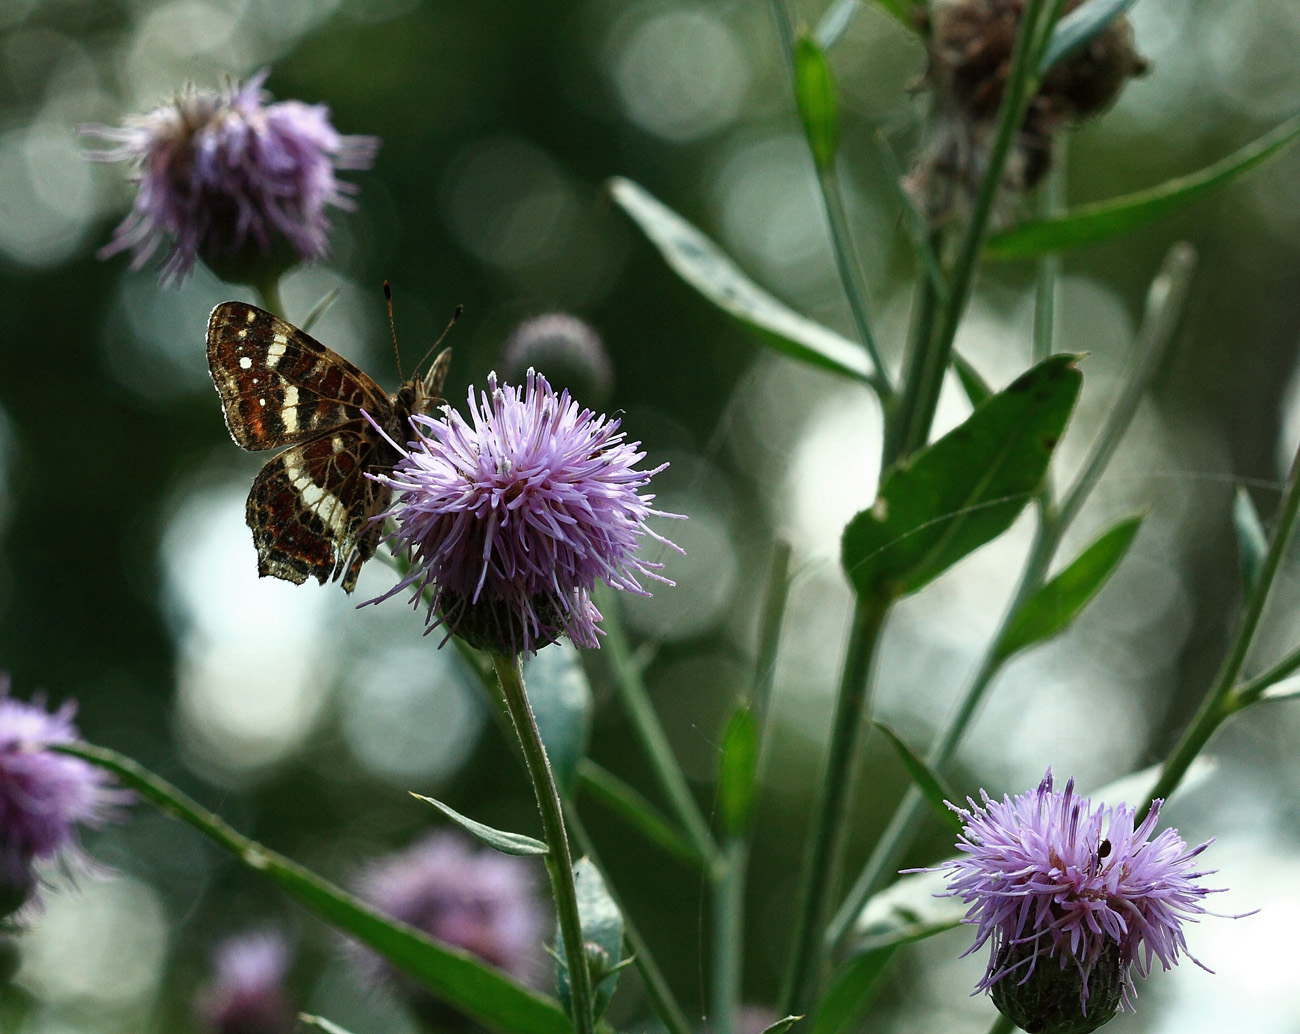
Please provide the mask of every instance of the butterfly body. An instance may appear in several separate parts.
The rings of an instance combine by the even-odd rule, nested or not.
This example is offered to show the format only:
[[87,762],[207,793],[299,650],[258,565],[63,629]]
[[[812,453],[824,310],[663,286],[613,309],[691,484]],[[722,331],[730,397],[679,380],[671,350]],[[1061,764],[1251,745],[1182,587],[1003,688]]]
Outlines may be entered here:
[[401,455],[392,442],[403,443],[410,437],[408,421],[412,414],[427,412],[436,403],[449,358],[446,350],[437,357],[427,378],[408,381],[392,396],[353,364],[275,314],[246,303],[231,301],[216,306],[209,319],[207,345],[210,372],[221,399],[227,426],[235,443],[247,450],[285,449],[266,463],[255,479],[246,504],[246,518],[257,548],[259,573],[301,584],[311,575],[321,583],[340,578],[345,592],[353,591],[362,565],[374,555],[383,529],[373,518],[388,507],[392,490],[364,475],[389,470]]

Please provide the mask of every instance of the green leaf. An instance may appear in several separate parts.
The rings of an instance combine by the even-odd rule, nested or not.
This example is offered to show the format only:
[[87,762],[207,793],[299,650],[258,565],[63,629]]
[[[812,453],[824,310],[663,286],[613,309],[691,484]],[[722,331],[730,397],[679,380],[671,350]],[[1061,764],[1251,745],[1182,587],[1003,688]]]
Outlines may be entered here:
[[433,798],[412,792],[410,795],[433,806],[489,847],[506,854],[517,856],[535,856],[548,854],[548,848],[544,842],[522,834],[498,830],[465,816],[444,803]]
[[1238,487],[1234,502],[1233,511],[1233,521],[1238,544],[1241,573],[1246,594],[1250,594],[1256,585],[1261,567],[1268,551],[1268,540],[1257,511],[1247,490],[1243,487]]
[[84,743],[53,748],[82,758],[115,774],[129,788],[195,829],[257,871],[337,929],[362,942],[455,1009],[504,1034],[572,1034],[572,1025],[557,1003],[526,988],[469,953],[434,942],[416,930],[386,918],[370,906],[290,860],[245,837],[175,788],[131,759],[109,750]]
[[986,258],[997,260],[1023,259],[1104,241],[1128,232],[1180,208],[1213,189],[1227,183],[1284,150],[1300,137],[1300,116],[1288,121],[1227,157],[1195,173],[1169,180],[1159,186],[1116,198],[1077,207],[1057,217],[1028,221],[989,238],[984,253]]
[[1057,355],[1043,361],[974,411],[965,423],[886,473],[875,504],[852,519],[843,536],[842,562],[850,580],[859,595],[901,595],[916,591],[966,555],[1006,531],[1043,481],[1051,455],[1071,413],[1081,382],[1074,355]]
[[586,755],[589,743],[592,702],[592,692],[577,649],[567,642],[558,642],[543,649],[526,663],[524,669],[528,697],[558,786],[565,792],[571,791],[579,762]]
[[837,89],[826,55],[812,37],[803,36],[796,42],[794,50],[794,69],[796,102],[815,165],[819,172],[827,172],[833,169],[839,138],[839,114]]
[[339,288],[333,288],[318,300],[304,319],[299,325],[303,331],[310,331],[317,321],[323,316],[339,297],[341,292]]
[[971,363],[954,351],[952,358],[952,365],[972,406],[977,408],[990,398],[993,394],[992,389]]
[[794,1024],[805,1018],[801,1015],[790,1015],[779,1020],[763,1030],[760,1034],[786,1034]]
[[850,957],[836,972],[815,1016],[812,1034],[841,1034],[850,1029],[874,998],[878,990],[878,982],[897,951],[897,947],[885,947]]
[[688,863],[700,865],[703,860],[691,841],[652,804],[630,785],[589,759],[584,759],[578,768],[576,786],[594,796],[651,840]]
[[1019,651],[1060,634],[1071,624],[1107,581],[1127,552],[1145,516],[1140,514],[1120,520],[1100,535],[1070,564],[1038,589],[1019,609],[996,648],[997,657],[1004,660]]
[[947,825],[959,833],[962,827],[961,819],[948,807],[946,802],[956,800],[955,796],[935,771],[918,755],[886,724],[875,720],[874,725],[887,737],[914,782],[935,814]]
[[299,1013],[298,1020],[305,1025],[315,1027],[329,1034],[351,1034],[347,1030],[322,1017],[303,1013]]
[[1292,699],[1300,696],[1300,678],[1293,677],[1268,687],[1259,694],[1257,700],[1276,702]]
[[632,181],[617,176],[608,182],[612,197],[640,227],[675,272],[702,295],[760,337],[762,341],[781,354],[846,377],[865,382],[875,377],[875,370],[860,346],[794,311],[755,284],[709,238]]
[[748,830],[752,814],[757,774],[759,747],[759,732],[758,725],[748,707],[742,704],[734,712],[727,725],[722,738],[718,792],[723,827],[729,836],[741,836]]
[[[610,895],[596,866],[588,858],[581,858],[573,865],[579,915],[594,992],[595,1019],[599,1020],[607,1009],[616,988],[619,971],[623,968],[623,920],[620,910]],[[556,939],[557,979],[561,1001],[568,1011],[570,998],[567,962],[562,939]]]
[[861,8],[861,0],[836,0],[818,22],[813,34],[814,40],[823,52],[829,52],[842,38]]
[[1116,19],[1132,7],[1136,0],[1088,0],[1063,18],[1054,26],[1049,42],[1039,66],[1039,74],[1044,75],[1060,60],[1084,46],[1103,31]]

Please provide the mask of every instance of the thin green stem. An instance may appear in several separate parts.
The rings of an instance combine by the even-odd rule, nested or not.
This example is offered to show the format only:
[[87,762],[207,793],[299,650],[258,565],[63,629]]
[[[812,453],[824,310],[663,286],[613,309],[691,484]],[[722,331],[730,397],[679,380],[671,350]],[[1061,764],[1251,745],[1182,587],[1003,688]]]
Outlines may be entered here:
[[1049,0],[1028,0],[1018,29],[1010,75],[1002,99],[994,141],[949,281],[950,295],[942,307],[933,340],[913,342],[922,351],[913,357],[902,384],[899,407],[893,416],[899,426],[888,437],[890,453],[885,456],[885,467],[925,446],[960,322],[970,297],[980,257],[1012,145],[1021,128],[1027,107],[1036,89],[1037,40],[1040,33],[1039,25]]
[[714,980],[712,1000],[713,1012],[709,1028],[717,1034],[733,1034],[742,991],[744,910],[748,845],[746,838],[741,836],[729,836],[723,845],[723,859],[714,882],[714,943],[713,948]]
[[595,1026],[591,980],[585,952],[573,872],[573,863],[564,820],[562,803],[526,691],[519,657],[493,653],[493,662],[506,706],[513,722],[535,792],[548,850],[545,859],[555,900],[559,927],[568,967],[573,1019],[576,1034],[594,1034]]
[[990,1027],[989,1034],[1010,1034],[1017,1029],[1013,1021],[1008,1018],[1004,1015],[999,1013],[998,1017]]
[[1168,758],[1147,803],[1138,818],[1144,817],[1155,799],[1166,799],[1177,787],[1188,768],[1220,724],[1234,711],[1232,691],[1237,682],[1252,644],[1272,586],[1295,528],[1297,516],[1300,512],[1300,452],[1296,452],[1280,506],[1278,520],[1256,582],[1249,596],[1224,663],[1194,718]]
[[1264,691],[1293,674],[1300,669],[1300,649],[1297,649],[1275,665],[1244,683],[1239,685],[1233,692],[1234,710],[1256,702]]
[[642,977],[646,994],[657,1016],[670,1034],[694,1034],[692,1026],[682,1010],[639,929],[630,916],[617,892],[614,884],[599,857],[592,840],[572,802],[566,802],[565,814],[570,831],[583,853],[600,872],[608,893],[622,916],[624,936],[631,951],[635,967]]
[[821,795],[816,812],[793,941],[794,949],[779,1009],[785,1015],[807,1012],[816,997],[822,978],[825,925],[837,890],[842,852],[849,824],[848,818],[869,705],[870,675],[878,641],[893,599],[885,596],[858,598],[833,717],[827,760],[821,781]]
[[876,129],[875,136],[879,153],[885,166],[885,172],[903,216],[908,236],[912,243],[925,276],[931,287],[939,304],[946,304],[949,288],[924,216],[910,197],[903,185],[904,173],[894,149],[881,129]]
[[[1039,259],[1037,272],[1033,357],[1035,364],[1047,358],[1054,352],[1057,292],[1063,266],[1062,257],[1059,252],[1050,252]],[[1051,145],[1051,169],[1039,197],[1039,216],[1044,219],[1056,216],[1064,208],[1066,171],[1069,137],[1062,133]]]
[[257,285],[256,289],[262,300],[262,307],[284,319],[288,319],[282,298],[279,278]]
[[602,626],[606,632],[602,653],[606,656],[621,698],[632,720],[633,728],[648,756],[657,779],[677,817],[710,871],[719,863],[719,848],[680,767],[646,690],[640,668],[631,654],[612,593],[598,585],[596,593],[598,606],[604,616]]

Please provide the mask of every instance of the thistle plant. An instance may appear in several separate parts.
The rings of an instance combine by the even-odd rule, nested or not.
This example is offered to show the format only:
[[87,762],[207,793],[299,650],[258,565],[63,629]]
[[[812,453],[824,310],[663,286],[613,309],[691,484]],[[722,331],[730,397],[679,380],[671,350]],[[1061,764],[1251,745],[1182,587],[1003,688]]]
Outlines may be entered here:
[[[166,243],[163,280],[179,280],[200,260],[229,280],[256,285],[272,314],[236,301],[219,306],[222,398],[248,448],[284,448],[258,475],[253,521],[275,541],[278,577],[348,568],[348,590],[380,541],[397,573],[367,603],[404,597],[422,614],[427,651],[451,644],[522,765],[486,780],[481,767],[427,795],[367,801],[367,813],[410,808],[410,847],[358,871],[349,891],[249,837],[128,757],[75,740],[70,715],[0,697],[0,872],[9,912],[34,894],[34,861],[75,850],[74,827],[105,821],[122,798],[109,776],[199,831],[348,937],[376,994],[394,992],[430,1028],[465,1018],[500,1034],[581,1034],[654,1026],[679,1034],[765,1034],[874,1029],[870,1011],[886,971],[924,939],[955,957],[988,951],[976,988],[996,1032],[1084,1034],[1139,1006],[1138,989],[1185,957],[1212,970],[1217,945],[1199,924],[1207,896],[1234,886],[1233,858],[1220,858],[1220,883],[1165,816],[1216,732],[1242,711],[1295,695],[1283,682],[1300,670],[1300,642],[1269,666],[1257,661],[1259,632],[1300,513],[1300,456],[1268,527],[1244,496],[1231,516],[1243,557],[1243,603],[1221,665],[1169,750],[1123,785],[1082,793],[1069,776],[1059,790],[1044,744],[1037,790],[955,762],[1008,663],[1068,631],[1125,561],[1147,511],[1083,530],[1080,517],[1177,339],[1198,266],[1195,248],[1176,242],[1152,278],[1126,370],[1095,427],[1073,426],[1090,361],[1057,347],[1062,253],[1122,235],[1247,172],[1300,137],[1290,122],[1218,162],[1143,192],[1069,209],[1067,138],[1082,121],[1101,118],[1134,77],[1159,76],[1125,14],[1131,3],[1091,0],[877,0],[916,40],[928,63],[913,124],[857,136],[887,178],[912,277],[906,333],[880,317],[842,182],[849,164],[835,65],[858,0],[834,1],[816,27],[797,26],[782,0],[769,11],[789,82],[788,115],[801,126],[850,332],[843,334],[778,301],[703,231],[631,179],[613,178],[607,191],[677,276],[782,359],[840,379],[883,416],[874,499],[844,525],[839,556],[849,600],[839,666],[797,874],[792,875],[788,926],[777,930],[779,982],[745,954],[757,811],[773,772],[771,702],[797,554],[786,541],[772,544],[767,582],[737,588],[757,615],[746,687],[719,705],[726,722],[700,733],[715,749],[714,808],[703,807],[646,683],[657,657],[623,618],[626,600],[673,595],[677,548],[658,522],[672,517],[649,488],[668,466],[631,409],[602,414],[614,377],[601,335],[573,316],[543,315],[489,343],[503,364],[456,406],[440,399],[446,361],[387,397],[376,381],[287,321],[276,285],[287,269],[328,255],[328,206],[345,207],[354,189],[335,173],[370,166],[378,141],[337,134],[324,107],[268,100],[263,73],[219,93],[195,89],[120,129],[86,128],[116,146],[91,157],[131,163],[140,185],[134,206],[103,253],[131,252],[137,268]],[[873,720],[881,656],[899,606],[1021,521],[1034,529],[1005,609],[950,713],[927,744]],[[666,853],[697,875],[691,898],[654,900],[667,917],[696,917],[707,900],[708,937],[700,936],[701,1010],[644,927],[654,882],[633,888],[621,851],[605,860],[587,824],[595,806],[621,837]],[[982,267],[993,260],[1033,262],[1033,358],[994,385],[956,346]],[[248,999],[272,1031],[284,1018],[280,957],[265,943],[219,969],[203,1014],[215,1030]],[[876,728],[910,780],[904,793],[869,788],[890,820],[857,859],[859,776]],[[621,713],[650,774],[631,783],[591,730],[593,700]],[[498,778],[531,789],[538,813],[484,822]],[[944,382],[961,384],[968,410],[951,431],[934,430]],[[1070,477],[1062,475],[1057,446],[1066,432],[1091,436]],[[539,859],[549,875],[551,902],[542,910],[529,873]],[[953,838],[920,837],[937,820]],[[974,926],[973,946],[951,931]]]

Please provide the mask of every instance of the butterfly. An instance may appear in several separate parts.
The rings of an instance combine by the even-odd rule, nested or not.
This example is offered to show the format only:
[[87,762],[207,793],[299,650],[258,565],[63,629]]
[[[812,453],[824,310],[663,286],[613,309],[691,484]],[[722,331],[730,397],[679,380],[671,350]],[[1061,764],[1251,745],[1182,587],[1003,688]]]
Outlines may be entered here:
[[[409,417],[427,412],[437,403],[450,361],[450,349],[438,354],[424,378],[411,378],[391,396],[358,367],[275,314],[245,302],[229,301],[216,305],[209,318],[207,340],[209,370],[222,402],[226,424],[235,443],[250,452],[287,447],[265,464],[255,478],[247,500],[245,517],[257,548],[259,573],[301,584],[312,575],[322,584],[341,578],[344,591],[353,592],[363,563],[374,555],[382,532],[381,523],[372,519],[388,507],[393,490],[364,476],[389,470],[401,455],[393,444],[410,440]],[[363,409],[383,433],[364,418]]]

